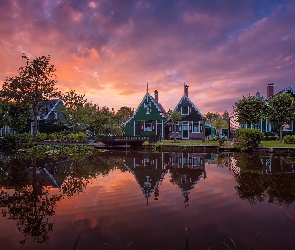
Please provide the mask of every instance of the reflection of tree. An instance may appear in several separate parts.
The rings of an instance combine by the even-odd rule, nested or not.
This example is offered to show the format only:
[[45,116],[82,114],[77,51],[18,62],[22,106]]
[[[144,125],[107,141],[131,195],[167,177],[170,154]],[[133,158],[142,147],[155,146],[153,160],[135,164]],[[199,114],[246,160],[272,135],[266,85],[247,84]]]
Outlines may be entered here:
[[235,165],[240,168],[240,170],[245,172],[260,173],[265,169],[265,167],[262,163],[260,156],[256,154],[252,154],[246,153],[240,152],[242,153],[235,153],[233,156],[235,160]]
[[65,177],[63,183],[61,187],[63,193],[69,197],[74,196],[72,195],[78,194],[84,191],[91,180],[95,178],[99,175],[105,176],[112,170],[119,167],[121,168],[124,162],[123,158],[113,157],[99,154],[95,155],[96,154],[83,158],[79,160],[67,162],[66,170],[64,173]]
[[265,191],[267,187],[267,183],[265,182],[265,178],[263,175],[255,173],[247,172],[242,172],[236,175],[235,176],[236,180],[239,186],[236,186],[237,193],[242,200],[246,199],[249,200],[250,204],[255,204],[264,200],[266,197]]
[[[295,175],[292,173],[284,173],[282,162],[287,162],[289,158],[285,160],[283,156],[272,158],[272,169],[281,169],[281,172],[274,172],[270,174],[267,174],[266,167],[268,167],[262,163],[266,163],[265,159],[259,155],[243,153],[234,153],[235,165],[239,170],[231,166],[232,168],[232,173],[235,178],[238,185],[235,187],[240,198],[248,200],[252,204],[263,201],[264,201],[268,195],[269,201],[284,205],[291,205],[295,200]],[[279,168],[275,167],[279,164]]]
[[267,192],[269,196],[269,201],[272,202],[276,202],[280,204],[287,205],[287,206],[292,204],[295,200],[295,178],[294,174],[277,174],[273,175],[270,175],[270,187],[267,191]]
[[2,213],[3,217],[7,217],[8,219],[12,219],[17,221],[17,226],[19,231],[23,233],[25,238],[21,243],[24,244],[28,236],[32,236],[37,243],[48,242],[49,238],[48,233],[52,231],[53,223],[49,223],[49,217],[55,214],[54,210],[57,201],[61,200],[61,195],[54,195],[50,196],[48,190],[45,190],[40,184],[37,179],[36,172],[37,172],[36,165],[36,159],[34,156],[33,161],[33,174],[32,185],[27,185],[16,189],[14,194],[10,194],[2,189],[0,195],[0,205],[2,209]]

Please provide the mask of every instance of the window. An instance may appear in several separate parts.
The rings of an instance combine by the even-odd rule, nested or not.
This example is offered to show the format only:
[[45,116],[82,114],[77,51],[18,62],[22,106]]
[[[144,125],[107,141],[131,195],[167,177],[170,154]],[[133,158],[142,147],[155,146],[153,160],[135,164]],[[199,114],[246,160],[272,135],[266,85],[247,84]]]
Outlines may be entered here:
[[147,102],[149,103],[144,103],[144,107],[146,110],[146,114],[151,114],[151,110],[152,112],[151,107],[151,102]]
[[181,115],[188,115],[189,113],[189,107],[181,107]]
[[200,125],[199,121],[194,121],[193,124],[193,128],[192,132],[197,133],[201,132],[200,131]]
[[293,128],[292,124],[293,126],[292,122],[288,124],[283,124],[282,126],[282,130],[285,131],[292,131],[293,129]]
[[144,131],[152,131],[152,121],[150,120],[146,121],[145,120],[144,126],[145,124]]
[[261,130],[261,124],[259,123],[255,124],[251,124],[251,128],[254,129]]
[[266,119],[266,132],[271,132],[272,128],[272,126],[270,122]]

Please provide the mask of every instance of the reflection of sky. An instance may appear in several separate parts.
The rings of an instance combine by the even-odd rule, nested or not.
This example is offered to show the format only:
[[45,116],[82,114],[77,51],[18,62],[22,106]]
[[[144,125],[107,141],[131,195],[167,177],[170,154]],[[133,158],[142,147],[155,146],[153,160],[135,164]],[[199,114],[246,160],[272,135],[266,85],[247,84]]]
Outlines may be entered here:
[[159,92],[159,99],[165,109],[173,109],[182,95],[184,82],[189,85],[189,96],[201,112],[231,110],[234,103],[244,95],[255,94],[258,90],[265,98],[267,83],[275,82],[275,92],[294,85],[294,74],[295,4],[292,0],[280,1],[198,1],[156,1],[138,0],[125,2],[117,1],[88,1],[84,0],[38,1],[5,0],[0,2],[0,65],[0,83],[8,77],[16,75],[16,70],[25,62],[20,56],[25,52],[30,58],[50,54],[52,63],[56,66],[58,79],[58,88],[63,91],[75,88],[80,93],[85,93],[87,98],[100,105],[116,109],[122,106],[136,107],[145,93],[147,81],[151,94],[156,88]]
[[[130,241],[134,241],[129,249],[184,249],[185,243],[185,226],[189,231],[189,243],[191,248],[206,249],[227,237],[234,239],[239,249],[249,249],[255,234],[261,232],[255,246],[259,249],[290,249],[288,243],[293,245],[295,210],[294,203],[289,208],[265,202],[251,206],[247,200],[241,201],[236,193],[235,187],[237,184],[227,167],[221,168],[212,164],[206,166],[207,179],[201,179],[189,193],[189,206],[184,207],[184,199],[179,188],[171,183],[169,172],[165,177],[159,188],[158,200],[154,200],[153,193],[149,199],[149,206],[146,206],[146,200],[132,173],[122,173],[118,170],[112,171],[106,177],[99,176],[88,185],[83,194],[75,195],[74,197],[62,199],[57,205],[54,216],[49,219],[54,222],[53,232],[49,233],[49,244],[37,245],[28,241],[23,249],[32,249],[32,246],[37,246],[43,249],[66,249],[73,246],[79,233],[83,229],[78,245],[79,249],[83,249],[93,243],[98,242],[108,242],[117,249],[124,249]],[[7,220],[0,217],[0,240],[18,250],[21,235],[17,234],[17,228],[14,220]]]

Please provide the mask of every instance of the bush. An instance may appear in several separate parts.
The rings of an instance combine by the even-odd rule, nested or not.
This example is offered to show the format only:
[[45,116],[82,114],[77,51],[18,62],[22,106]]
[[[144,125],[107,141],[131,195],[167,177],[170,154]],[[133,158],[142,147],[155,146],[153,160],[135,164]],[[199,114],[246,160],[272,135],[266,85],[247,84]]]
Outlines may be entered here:
[[285,135],[283,139],[284,143],[289,144],[295,144],[295,135]]
[[33,141],[33,137],[31,133],[24,133],[16,135],[17,138],[17,142],[22,143],[32,143]]
[[45,133],[37,133],[36,137],[37,135],[37,141],[43,141],[47,139],[47,134]]
[[86,134],[82,132],[78,132],[80,133],[75,133],[69,134],[66,136],[66,140],[69,142],[78,142],[82,143],[86,142]]
[[236,135],[237,139],[236,148],[240,151],[247,151],[259,146],[260,142],[264,139],[264,135],[260,130],[254,129],[249,129],[238,129]]
[[266,135],[264,139],[266,141],[278,141],[279,140],[279,136],[278,135],[274,135],[270,136]]

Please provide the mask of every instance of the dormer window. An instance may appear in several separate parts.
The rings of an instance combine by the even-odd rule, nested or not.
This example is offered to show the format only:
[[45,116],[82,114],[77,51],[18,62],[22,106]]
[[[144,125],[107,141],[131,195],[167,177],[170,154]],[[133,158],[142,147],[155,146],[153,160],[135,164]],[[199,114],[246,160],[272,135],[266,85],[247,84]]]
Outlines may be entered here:
[[189,113],[189,107],[185,106],[187,107],[181,107],[181,115],[188,115]]

